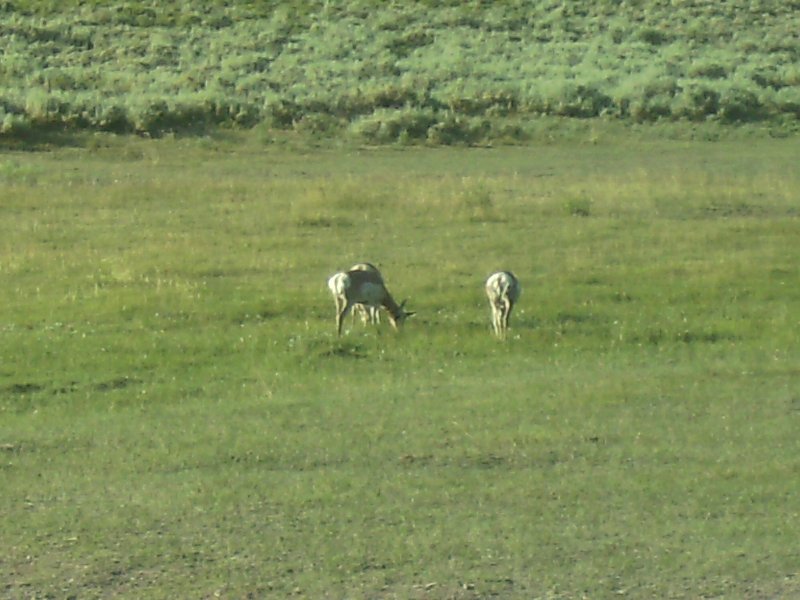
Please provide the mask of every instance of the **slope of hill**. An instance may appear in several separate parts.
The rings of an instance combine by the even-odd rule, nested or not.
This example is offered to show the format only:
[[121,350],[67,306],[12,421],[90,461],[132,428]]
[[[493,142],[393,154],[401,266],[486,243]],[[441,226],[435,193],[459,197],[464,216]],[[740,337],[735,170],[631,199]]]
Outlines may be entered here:
[[716,3],[700,0],[462,3],[307,2],[301,10],[279,2],[190,2],[164,9],[156,2],[64,2],[12,0],[0,3],[0,31],[5,47],[0,68],[0,132],[8,137],[43,128],[84,128],[156,135],[165,131],[196,130],[217,124],[287,128],[319,135],[347,133],[372,142],[415,140],[443,143],[526,137],[527,124],[539,116],[617,119],[633,122],[713,120],[722,123],[768,121],[789,132],[796,128],[800,112],[800,3],[777,1]]

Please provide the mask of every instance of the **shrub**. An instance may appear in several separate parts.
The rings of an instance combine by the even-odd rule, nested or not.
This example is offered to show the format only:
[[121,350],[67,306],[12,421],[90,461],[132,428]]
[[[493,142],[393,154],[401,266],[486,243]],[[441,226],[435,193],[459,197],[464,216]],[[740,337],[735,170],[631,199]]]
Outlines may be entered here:
[[420,104],[418,94],[420,90],[403,84],[393,84],[381,83],[381,84],[368,87],[361,92],[361,100],[369,109],[392,108],[401,108],[405,106],[417,106]]
[[67,113],[66,106],[61,97],[43,90],[35,88],[29,91],[25,99],[25,111],[28,118],[33,125],[41,127],[48,126],[59,123],[62,119],[62,115]]
[[129,117],[126,107],[118,103],[113,102],[105,106],[98,107],[95,117],[93,125],[102,130],[117,133],[127,133],[133,131],[134,126]]
[[680,90],[676,78],[656,72],[647,72],[631,78],[613,92],[614,102],[620,116],[629,117],[638,122],[644,122],[656,120],[660,118],[671,116],[673,100]]
[[610,96],[602,92],[594,85],[584,85],[566,81],[560,87],[551,104],[551,113],[557,116],[588,118],[597,116],[605,110],[613,106],[613,102]]
[[452,112],[470,116],[487,116],[491,117],[506,116],[517,112],[520,104],[519,92],[512,89],[499,87],[494,89],[477,86],[472,89],[459,89],[458,91],[449,93],[447,99],[447,106]]
[[430,127],[427,132],[427,141],[432,144],[439,145],[474,144],[486,140],[491,129],[489,121],[484,119],[474,119],[450,114],[445,118]]
[[628,111],[631,118],[636,121],[642,123],[656,120],[660,118],[668,117],[672,115],[672,107],[673,97],[666,95],[658,95],[651,97],[645,97],[632,101],[628,106]]
[[300,108],[294,103],[281,97],[273,96],[268,96],[262,108],[262,119],[264,123],[271,127],[281,129],[286,129],[292,127],[293,123],[300,115]]
[[728,68],[716,62],[710,62],[700,61],[691,64],[687,72],[689,76],[695,78],[718,79],[723,79],[727,77],[729,72]]
[[513,121],[507,120],[501,120],[493,119],[490,135],[492,140],[497,140],[506,143],[516,143],[523,142],[531,138],[530,134],[518,120]]
[[293,128],[296,132],[317,135],[332,135],[343,129],[343,120],[328,114],[318,113],[308,113],[294,121]]
[[780,90],[775,94],[774,101],[776,107],[779,112],[792,115],[798,119],[800,119],[800,87],[788,87]]
[[722,92],[720,98],[719,115],[722,121],[727,122],[736,122],[757,120],[763,117],[765,113],[763,104],[759,99],[756,94],[751,91],[736,87],[734,87]]
[[0,111],[0,134],[4,136],[13,137],[18,137],[28,133],[31,128],[31,124],[26,116],[19,114],[11,114]]
[[211,123],[230,122],[247,126],[251,126],[258,122],[259,113],[255,107],[245,103],[227,102],[223,99],[213,100],[199,95],[180,97],[170,103],[157,97],[143,98],[129,104],[125,113],[121,107],[109,116],[116,116],[118,120],[110,122],[117,126],[143,134],[158,136],[168,132],[189,131],[201,131]]
[[663,45],[669,42],[671,38],[669,34],[663,30],[647,27],[638,32],[638,38],[642,41],[649,44],[657,46]]
[[134,130],[140,133],[155,134],[163,130],[167,123],[168,107],[166,101],[155,98],[153,99],[143,99],[132,104],[129,109]]
[[705,83],[689,82],[683,86],[682,92],[678,95],[674,104],[673,113],[678,117],[698,121],[706,118],[717,113],[719,109],[720,94]]
[[350,125],[350,132],[362,140],[374,143],[392,143],[397,141],[424,140],[428,135],[429,129],[438,121],[432,109],[419,109],[407,108],[402,110],[380,109],[371,114],[356,120]]
[[785,65],[780,71],[780,86],[800,86],[800,67],[796,63],[794,64]]

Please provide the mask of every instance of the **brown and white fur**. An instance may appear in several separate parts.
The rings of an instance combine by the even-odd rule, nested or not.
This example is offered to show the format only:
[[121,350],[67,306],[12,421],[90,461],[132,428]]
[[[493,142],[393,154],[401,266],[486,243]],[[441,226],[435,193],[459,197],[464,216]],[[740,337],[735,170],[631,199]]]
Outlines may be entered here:
[[485,289],[492,310],[492,325],[495,335],[500,338],[504,338],[507,334],[511,312],[521,293],[521,287],[517,278],[510,271],[502,271],[493,274],[486,280]]
[[[355,319],[356,312],[360,315],[362,323],[365,325],[368,323],[375,324],[380,324],[380,315],[379,308],[358,303],[354,305],[353,315]],[[361,271],[372,272],[379,278],[381,283],[384,283],[382,276],[378,268],[371,263],[365,262],[357,263],[351,266],[347,271]]]
[[362,270],[352,270],[334,274],[328,281],[328,286],[334,298],[336,305],[336,319],[337,333],[341,335],[343,321],[349,311],[357,304],[365,305],[368,310],[383,307],[387,310],[391,324],[396,330],[402,325],[406,318],[415,314],[404,309],[405,301],[399,304],[396,303],[386,288],[379,273]]

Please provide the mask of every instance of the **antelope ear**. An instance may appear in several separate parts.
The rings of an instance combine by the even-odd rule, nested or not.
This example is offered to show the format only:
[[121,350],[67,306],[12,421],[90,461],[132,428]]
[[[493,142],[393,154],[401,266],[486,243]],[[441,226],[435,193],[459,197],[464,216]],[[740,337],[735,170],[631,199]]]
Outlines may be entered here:
[[416,312],[414,311],[410,312],[406,312],[405,315],[406,318],[410,317],[416,314]]

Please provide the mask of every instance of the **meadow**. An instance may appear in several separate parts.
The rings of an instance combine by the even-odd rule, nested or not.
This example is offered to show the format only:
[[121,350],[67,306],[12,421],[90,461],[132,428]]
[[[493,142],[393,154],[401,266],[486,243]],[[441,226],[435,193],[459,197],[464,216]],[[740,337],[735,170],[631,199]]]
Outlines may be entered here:
[[[800,471],[800,345],[800,178],[797,139],[679,141],[631,134],[497,148],[430,148],[265,142],[257,133],[218,132],[205,137],[147,140],[97,133],[49,151],[0,153],[0,540],[0,596],[11,598],[284,598],[767,598],[800,595],[800,504],[795,485]],[[380,265],[392,293],[417,313],[400,333],[350,322],[342,338],[335,336],[333,301],[324,283],[330,274],[362,259]],[[505,343],[492,338],[482,284],[487,274],[501,268],[516,272],[524,290]]]

